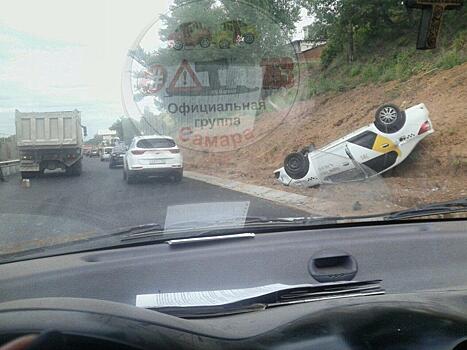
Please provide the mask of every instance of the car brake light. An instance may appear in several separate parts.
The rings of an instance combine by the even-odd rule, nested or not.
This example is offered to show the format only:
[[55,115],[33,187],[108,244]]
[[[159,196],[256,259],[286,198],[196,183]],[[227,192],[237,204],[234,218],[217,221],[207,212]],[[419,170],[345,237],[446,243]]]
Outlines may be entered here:
[[180,149],[171,149],[170,152],[174,154],[176,154],[180,153]]
[[141,155],[145,153],[145,151],[143,150],[132,150],[131,153],[135,155]]
[[427,121],[425,121],[421,126],[419,130],[418,135],[420,135],[431,130],[431,126],[429,122]]

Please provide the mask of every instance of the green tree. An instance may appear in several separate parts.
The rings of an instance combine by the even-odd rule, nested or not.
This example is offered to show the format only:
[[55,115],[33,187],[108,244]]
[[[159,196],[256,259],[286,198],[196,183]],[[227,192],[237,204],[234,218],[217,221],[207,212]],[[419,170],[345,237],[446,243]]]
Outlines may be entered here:
[[103,140],[103,137],[99,135],[95,134],[94,137],[86,141],[85,144],[90,145],[96,146],[100,144]]
[[315,20],[309,29],[310,39],[315,40],[320,40],[324,37],[328,42],[328,47],[323,57],[326,66],[339,54],[345,54],[349,63],[353,62],[358,54],[358,48],[357,43],[364,43],[376,37],[385,38],[403,34],[406,30],[411,28],[414,22],[408,14],[406,9],[401,1],[387,0],[306,0],[306,6]]
[[109,128],[111,130],[113,130],[117,132],[117,136],[118,136],[120,140],[123,140],[124,133],[123,129],[122,120],[125,117],[121,117],[115,121]]
[[[240,19],[247,24],[254,25],[258,34],[258,46],[235,47],[228,51],[229,59],[238,63],[252,64],[261,60],[264,56],[279,55],[285,48],[299,18],[303,0],[246,0],[242,1],[224,0],[207,0],[197,1],[175,0],[168,14],[162,15],[160,19],[162,25],[159,34],[162,42],[168,42],[170,35],[176,31],[183,24],[189,22],[198,22],[210,30],[213,35],[222,28],[218,26],[225,21]],[[130,56],[145,67],[149,67],[156,63],[168,65],[181,61],[185,56],[185,52],[164,47],[149,53],[142,48],[138,47],[128,52]],[[225,59],[227,53],[212,45],[204,50],[191,50],[190,59],[197,62],[215,61]]]

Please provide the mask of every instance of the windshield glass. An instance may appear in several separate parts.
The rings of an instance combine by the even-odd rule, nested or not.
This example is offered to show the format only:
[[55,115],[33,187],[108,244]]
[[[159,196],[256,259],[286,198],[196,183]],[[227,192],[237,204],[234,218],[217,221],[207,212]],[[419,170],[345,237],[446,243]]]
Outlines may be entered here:
[[[51,247],[118,232],[139,225],[158,224],[166,235],[182,227],[187,237],[204,227],[243,227],[250,217],[267,219],[254,222],[284,223],[283,219],[372,216],[375,223],[387,220],[386,214],[467,197],[467,11],[461,2],[344,0],[240,1],[228,0],[97,2],[88,0],[70,3],[51,0],[28,2],[21,0],[3,4],[0,20],[0,257],[38,248],[47,256]],[[104,243],[93,239],[93,248]]]

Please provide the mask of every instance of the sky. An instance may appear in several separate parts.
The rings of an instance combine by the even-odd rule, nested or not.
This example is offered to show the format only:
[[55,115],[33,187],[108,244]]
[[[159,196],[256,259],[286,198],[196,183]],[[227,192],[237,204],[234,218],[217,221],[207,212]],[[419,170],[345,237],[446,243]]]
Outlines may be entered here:
[[[0,14],[0,136],[14,134],[14,110],[18,109],[23,112],[38,111],[70,110],[77,109],[82,112],[82,123],[87,126],[89,135],[94,135],[98,129],[106,129],[120,116],[124,115],[121,99],[121,76],[128,49],[132,47],[136,38],[146,26],[161,14],[166,12],[170,2],[153,0],[112,1],[108,0],[82,0],[78,1],[48,0],[35,1],[25,0],[15,0],[3,5]],[[295,38],[302,38],[301,26],[310,22],[304,10]]]

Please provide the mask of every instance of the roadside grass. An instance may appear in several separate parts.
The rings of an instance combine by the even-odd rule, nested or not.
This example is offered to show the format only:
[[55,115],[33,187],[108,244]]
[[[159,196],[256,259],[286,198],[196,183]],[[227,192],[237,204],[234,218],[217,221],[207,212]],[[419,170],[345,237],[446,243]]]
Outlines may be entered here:
[[467,62],[467,29],[459,32],[448,44],[442,44],[438,49],[431,51],[419,51],[415,49],[415,40],[404,36],[391,42],[377,43],[371,47],[367,47],[360,52],[360,58],[352,63],[347,63],[344,57],[338,57],[325,69],[319,61],[309,62],[300,66],[306,73],[306,83],[309,93],[304,95],[304,98],[327,93],[338,93],[353,89],[358,86],[383,83],[391,81],[406,81],[412,76],[438,69],[442,70],[449,69]]

